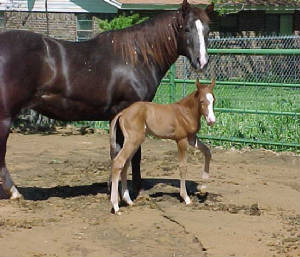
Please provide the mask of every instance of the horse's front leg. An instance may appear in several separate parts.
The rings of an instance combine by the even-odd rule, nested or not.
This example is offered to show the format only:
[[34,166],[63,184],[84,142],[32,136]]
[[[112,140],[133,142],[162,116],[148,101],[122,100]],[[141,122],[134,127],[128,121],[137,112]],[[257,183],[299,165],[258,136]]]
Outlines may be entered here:
[[186,138],[178,141],[177,142],[179,162],[180,178],[181,176],[180,185],[180,195],[183,199],[187,205],[191,203],[190,197],[188,195],[186,189],[186,184],[185,184],[187,172],[187,160],[186,156],[187,148],[188,143]]
[[11,123],[11,118],[7,118],[3,119],[0,119],[0,187],[1,185],[4,192],[0,193],[0,199],[9,197],[12,199],[16,199],[21,197],[22,196],[18,191],[14,184],[8,171],[5,164],[5,160],[6,148],[7,140]]
[[[212,156],[210,150],[204,143],[200,141],[196,135],[192,135],[194,136],[189,137],[189,144],[194,147],[200,150],[204,156],[205,157],[205,161],[204,170],[202,174],[202,179],[206,180],[209,179],[209,169],[210,161]],[[205,191],[206,187],[206,185],[202,185],[201,187],[201,191]]]

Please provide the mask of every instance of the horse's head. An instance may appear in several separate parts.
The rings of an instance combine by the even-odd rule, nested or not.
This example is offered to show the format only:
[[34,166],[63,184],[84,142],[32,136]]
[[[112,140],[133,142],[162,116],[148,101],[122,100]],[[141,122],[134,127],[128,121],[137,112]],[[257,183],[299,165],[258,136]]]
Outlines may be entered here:
[[198,97],[198,101],[200,102],[200,112],[205,118],[208,125],[210,126],[214,124],[216,120],[213,110],[213,108],[215,101],[215,97],[213,93],[213,89],[215,85],[215,79],[212,80],[211,84],[207,85],[203,84],[200,84],[199,80],[197,79],[196,83],[197,89],[196,97]]
[[213,12],[214,6],[210,5],[204,10],[200,9],[196,7],[192,7],[187,1],[188,0],[183,0],[181,10],[183,18],[183,24],[180,33],[179,42],[178,42],[180,53],[188,58],[193,68],[197,70],[203,70],[206,66],[208,62],[207,48],[209,28],[208,25],[210,19],[209,18]]

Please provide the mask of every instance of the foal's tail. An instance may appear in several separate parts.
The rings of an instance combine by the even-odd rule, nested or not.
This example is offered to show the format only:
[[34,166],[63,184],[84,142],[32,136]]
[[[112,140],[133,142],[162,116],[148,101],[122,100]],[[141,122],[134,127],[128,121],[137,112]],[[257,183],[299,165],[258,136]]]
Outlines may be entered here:
[[116,133],[117,127],[119,122],[118,122],[121,115],[121,112],[114,117],[110,124],[110,132],[109,130],[110,138],[110,152],[111,160],[113,160],[117,154],[119,150],[118,148],[117,150]]

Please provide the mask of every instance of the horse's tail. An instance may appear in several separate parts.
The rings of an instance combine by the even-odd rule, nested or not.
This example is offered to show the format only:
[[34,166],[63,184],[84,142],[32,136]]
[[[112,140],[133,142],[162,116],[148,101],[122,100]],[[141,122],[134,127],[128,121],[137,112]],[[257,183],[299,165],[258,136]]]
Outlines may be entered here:
[[114,117],[110,124],[110,132],[109,130],[110,138],[110,152],[111,160],[113,160],[117,154],[117,152],[121,149],[117,149],[116,134],[117,127],[119,122],[118,122],[121,115],[121,112]]

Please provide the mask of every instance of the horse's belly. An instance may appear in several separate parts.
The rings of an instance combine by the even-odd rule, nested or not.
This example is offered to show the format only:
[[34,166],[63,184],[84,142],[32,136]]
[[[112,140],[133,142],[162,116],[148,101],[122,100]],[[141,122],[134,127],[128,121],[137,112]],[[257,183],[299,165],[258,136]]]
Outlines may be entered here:
[[37,104],[33,104],[32,110],[33,109],[44,115],[54,119],[66,121],[87,120],[107,120],[111,119],[111,114],[106,110],[105,106],[101,105],[102,104],[96,105],[92,105],[84,101],[74,100],[57,95],[42,95],[40,100]]

